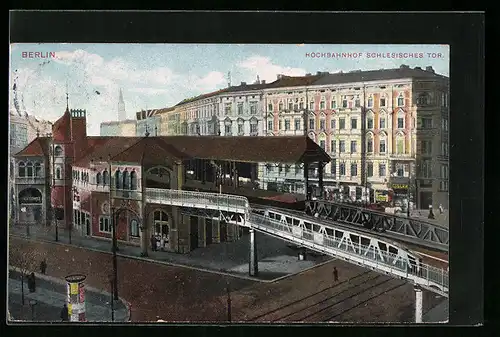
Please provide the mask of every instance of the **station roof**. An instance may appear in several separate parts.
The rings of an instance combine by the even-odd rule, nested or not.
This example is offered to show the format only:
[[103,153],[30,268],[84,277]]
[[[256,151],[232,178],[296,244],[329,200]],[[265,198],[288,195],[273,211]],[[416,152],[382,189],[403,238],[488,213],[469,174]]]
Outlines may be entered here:
[[14,155],[15,157],[34,156],[42,156],[47,155],[49,154],[49,150],[50,138],[46,137],[37,137],[26,146],[26,147],[15,154]]
[[102,141],[80,159],[76,161],[75,166],[85,167],[93,160],[100,160],[107,161],[110,157],[112,161],[133,162],[147,164],[157,164],[166,159],[177,161],[189,159],[203,159],[244,162],[262,162],[285,163],[311,162],[322,161],[328,163],[331,159],[326,152],[307,136],[268,137],[232,137],[210,136],[169,136],[167,137],[115,137]]

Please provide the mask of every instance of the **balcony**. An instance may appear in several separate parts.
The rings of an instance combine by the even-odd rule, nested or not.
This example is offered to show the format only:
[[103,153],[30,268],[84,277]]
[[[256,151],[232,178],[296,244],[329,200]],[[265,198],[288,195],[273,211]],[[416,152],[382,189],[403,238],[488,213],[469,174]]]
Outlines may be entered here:
[[141,193],[140,191],[122,190],[118,190],[112,189],[111,193],[111,197],[113,198],[126,199],[140,200],[141,198]]
[[15,183],[18,184],[30,184],[28,185],[37,184],[44,184],[45,182],[45,177],[16,177]]

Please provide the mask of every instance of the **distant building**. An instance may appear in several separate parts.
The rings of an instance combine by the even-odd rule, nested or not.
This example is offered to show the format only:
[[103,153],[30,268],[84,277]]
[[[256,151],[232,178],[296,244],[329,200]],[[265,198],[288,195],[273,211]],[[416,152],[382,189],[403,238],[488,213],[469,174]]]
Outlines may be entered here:
[[122,121],[118,121],[104,122],[100,124],[100,136],[115,136],[132,137],[136,135],[136,128],[137,120],[124,120]]

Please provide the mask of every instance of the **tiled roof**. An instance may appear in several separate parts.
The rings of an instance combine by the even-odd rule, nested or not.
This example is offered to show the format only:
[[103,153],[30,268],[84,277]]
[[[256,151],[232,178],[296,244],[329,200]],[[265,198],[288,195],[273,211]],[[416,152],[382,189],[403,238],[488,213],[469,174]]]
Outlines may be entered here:
[[364,71],[355,71],[351,72],[330,74],[323,76],[312,83],[315,85],[320,85],[337,84],[358,82],[390,80],[408,78],[446,78],[445,76],[434,73],[434,72],[416,68],[409,68],[403,66],[403,67],[392,69],[387,69]]
[[52,129],[52,133],[55,137],[59,138],[59,136],[60,136],[66,139],[70,139],[71,137],[71,117],[70,113],[68,109],[66,109],[65,113],[53,124]]
[[286,87],[303,86],[310,85],[314,83],[325,76],[328,76],[325,74],[318,75],[298,76],[283,76],[277,80],[265,86],[268,88],[277,88]]
[[176,148],[159,137],[144,137],[123,151],[111,157],[112,161],[133,162],[142,163],[147,165],[150,164],[159,164],[163,163],[167,160],[171,161],[182,160],[190,157],[186,154],[181,152]]
[[211,97],[227,91],[228,89],[229,88],[226,88],[205,94],[200,95],[182,100],[182,101],[175,105],[176,106],[182,105],[185,104],[199,100]]
[[25,156],[41,156],[48,155],[49,153],[49,148],[50,138],[46,137],[37,137],[31,142],[23,149],[14,155],[15,157],[20,156],[18,157]]
[[75,166],[86,167],[92,160],[99,161],[107,161],[109,157],[113,157],[122,152],[131,146],[139,141],[142,137],[95,137],[92,141],[93,147],[88,150],[81,158],[75,161]]

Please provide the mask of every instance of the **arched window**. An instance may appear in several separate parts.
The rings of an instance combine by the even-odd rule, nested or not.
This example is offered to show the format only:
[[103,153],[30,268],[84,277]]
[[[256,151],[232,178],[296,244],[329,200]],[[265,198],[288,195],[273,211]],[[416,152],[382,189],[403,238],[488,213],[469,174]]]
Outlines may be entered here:
[[41,164],[38,162],[36,162],[34,166],[35,170],[35,177],[41,177]]
[[54,148],[54,152],[55,156],[61,156],[63,152],[62,147],[58,145]]
[[56,179],[61,179],[61,169],[62,168],[58,167],[56,169]]
[[400,129],[404,129],[405,127],[405,115],[403,111],[401,110],[400,110],[397,115],[397,128]]
[[167,213],[159,210],[154,212],[154,223],[155,233],[164,236],[162,235],[168,236],[169,232],[168,225],[168,221],[169,219]]
[[373,97],[371,94],[368,98],[367,102],[367,106],[370,108],[373,107]]
[[385,112],[380,112],[379,117],[379,129],[381,129],[382,130],[387,128],[386,121],[386,116]]
[[137,173],[134,171],[133,170],[130,174],[130,189],[133,190],[137,190]]
[[116,170],[115,175],[115,188],[117,189],[121,189],[122,187],[122,175],[120,170]]
[[399,154],[404,154],[405,152],[405,145],[404,143],[405,139],[403,134],[399,133],[396,136],[396,153]]
[[400,107],[404,106],[404,97],[402,93],[400,93],[397,99],[397,103],[398,107]]
[[96,185],[102,184],[101,183],[101,173],[98,172],[96,175]]
[[366,149],[367,153],[373,153],[373,136],[370,134],[367,135],[367,140]]
[[103,175],[103,185],[105,186],[109,184],[109,175],[107,171],[108,170],[104,170]]
[[427,93],[421,93],[417,98],[417,105],[420,106],[425,106],[429,104],[430,100],[429,94]]
[[139,224],[137,220],[138,219],[132,219],[130,223],[130,236],[135,237],[139,237]]
[[33,163],[29,161],[28,161],[26,165],[27,172],[27,176],[29,177],[33,177]]
[[366,125],[367,125],[367,129],[373,129],[374,127],[374,122],[373,113],[370,111],[369,113],[368,111]]
[[26,170],[25,163],[23,162],[19,162],[18,167],[18,176],[21,177],[25,177],[26,175]]
[[122,177],[123,181],[123,189],[128,190],[130,190],[130,182],[129,177],[130,179],[129,173],[126,169],[123,173]]
[[385,133],[383,131],[380,135],[379,144],[379,153],[383,154],[386,153],[387,149],[387,139],[386,139],[387,137]]

